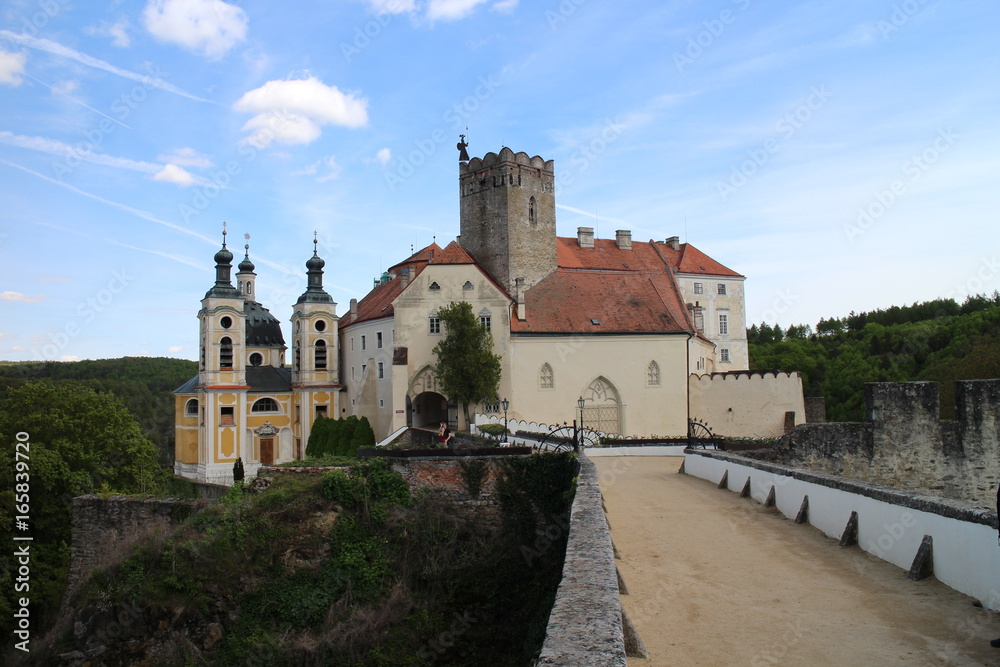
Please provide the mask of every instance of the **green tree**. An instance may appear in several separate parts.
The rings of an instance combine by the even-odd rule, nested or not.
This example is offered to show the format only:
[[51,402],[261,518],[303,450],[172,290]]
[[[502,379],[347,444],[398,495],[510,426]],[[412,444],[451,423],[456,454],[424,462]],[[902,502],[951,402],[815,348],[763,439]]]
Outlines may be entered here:
[[[26,534],[33,538],[29,607],[36,631],[51,621],[58,607],[66,579],[71,533],[71,502],[73,497],[98,491],[151,494],[163,492],[170,473],[157,462],[156,448],[145,436],[135,418],[116,397],[85,387],[34,381],[8,390],[0,404],[0,478],[3,482],[0,493],[0,526],[8,535],[12,528],[15,481],[26,484],[29,508]],[[15,442],[18,433],[27,439],[27,470],[15,470]],[[10,581],[0,581],[4,598],[0,605],[4,612],[18,595]],[[1,555],[0,579],[7,578],[14,569],[11,555]],[[10,635],[12,616],[4,613],[0,624]],[[28,473],[28,477],[15,478],[15,472]]]
[[469,405],[480,403],[497,395],[501,374],[501,357],[493,352],[493,339],[491,333],[478,321],[469,302],[453,302],[439,310],[439,317],[445,328],[445,338],[435,346],[433,351],[437,358],[436,376],[444,392],[451,398],[462,404],[467,424],[469,420]]

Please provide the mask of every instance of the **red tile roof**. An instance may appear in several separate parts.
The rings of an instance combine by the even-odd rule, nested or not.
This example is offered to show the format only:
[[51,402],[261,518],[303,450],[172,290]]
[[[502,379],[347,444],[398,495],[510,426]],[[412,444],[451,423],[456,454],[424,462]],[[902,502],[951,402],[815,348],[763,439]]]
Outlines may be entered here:
[[474,264],[475,260],[463,249],[459,245],[457,242],[453,241],[448,244],[444,250],[434,254],[428,263],[433,264]]
[[690,244],[680,244],[676,252],[670,245],[656,243],[657,246],[661,251],[674,270],[681,273],[711,275],[716,276],[745,277],[708,256],[698,249]]

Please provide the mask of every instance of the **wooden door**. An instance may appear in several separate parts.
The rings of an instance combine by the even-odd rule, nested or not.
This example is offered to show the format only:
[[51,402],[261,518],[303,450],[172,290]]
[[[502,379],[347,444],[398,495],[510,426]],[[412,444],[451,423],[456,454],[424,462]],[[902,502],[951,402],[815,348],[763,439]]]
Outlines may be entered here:
[[273,465],[274,459],[273,448],[274,438],[262,438],[260,441],[260,461],[262,465]]

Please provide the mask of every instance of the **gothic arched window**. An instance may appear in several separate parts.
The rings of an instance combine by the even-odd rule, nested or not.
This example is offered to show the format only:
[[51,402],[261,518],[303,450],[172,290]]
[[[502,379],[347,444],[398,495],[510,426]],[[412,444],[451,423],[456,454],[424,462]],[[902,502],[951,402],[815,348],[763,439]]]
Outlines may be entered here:
[[541,368],[539,374],[539,386],[543,389],[552,389],[554,386],[554,376],[552,367],[548,363],[544,363]]
[[647,385],[652,386],[659,386],[661,383],[661,379],[660,368],[655,360],[650,362],[647,368]]
[[536,224],[536,199],[532,196],[529,201],[528,218],[530,224]]

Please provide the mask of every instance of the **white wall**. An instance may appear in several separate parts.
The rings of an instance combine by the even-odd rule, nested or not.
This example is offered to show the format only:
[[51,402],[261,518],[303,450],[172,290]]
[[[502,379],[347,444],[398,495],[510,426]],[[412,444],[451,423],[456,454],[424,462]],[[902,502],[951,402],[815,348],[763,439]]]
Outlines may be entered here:
[[1000,582],[997,575],[999,550],[996,530],[986,525],[956,519],[889,503],[865,496],[726,461],[689,453],[685,457],[685,472],[717,484],[728,471],[728,489],[736,494],[743,490],[747,478],[751,479],[751,496],[762,504],[774,486],[776,507],[784,516],[795,519],[805,495],[809,497],[809,522],[831,538],[840,539],[853,511],[858,513],[858,547],[908,571],[925,534],[933,537],[933,576],[953,589],[980,600],[986,609],[1000,609]]

